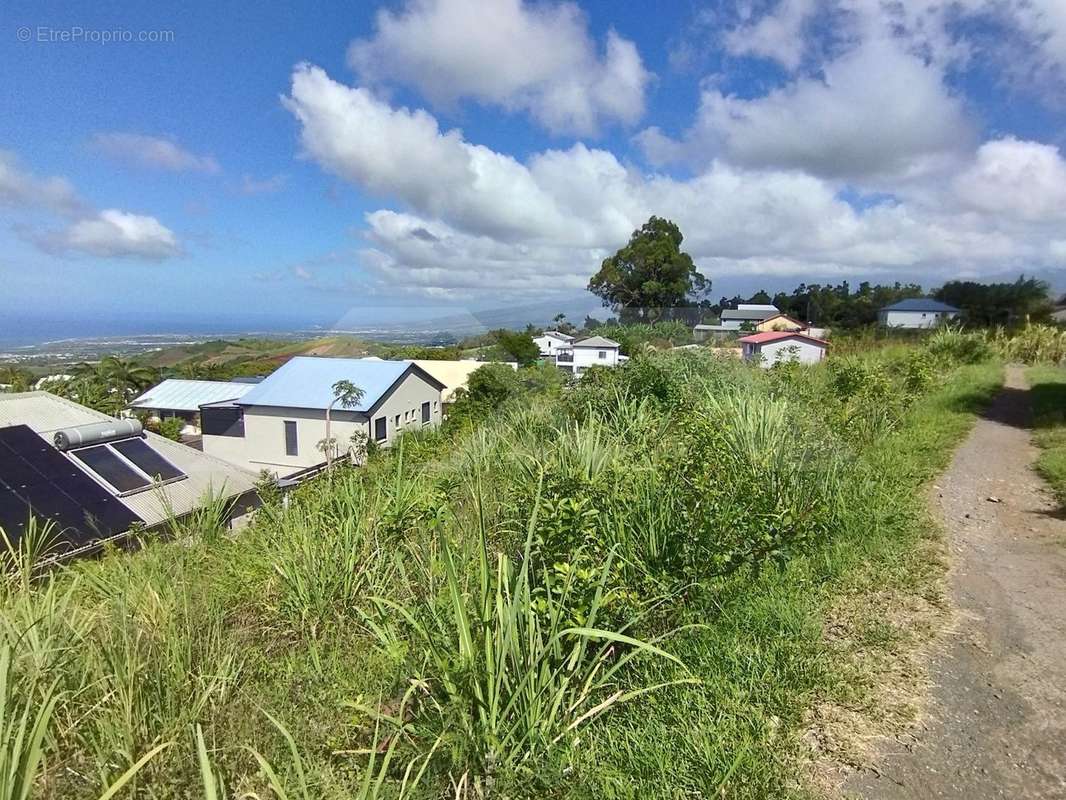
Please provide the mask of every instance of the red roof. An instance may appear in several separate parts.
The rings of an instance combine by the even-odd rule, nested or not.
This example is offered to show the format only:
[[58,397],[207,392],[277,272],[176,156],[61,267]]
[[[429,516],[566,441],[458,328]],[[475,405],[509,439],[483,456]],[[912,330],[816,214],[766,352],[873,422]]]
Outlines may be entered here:
[[761,344],[791,338],[799,338],[824,346],[828,346],[828,342],[799,332],[789,331],[771,331],[752,334],[739,339],[740,343]]

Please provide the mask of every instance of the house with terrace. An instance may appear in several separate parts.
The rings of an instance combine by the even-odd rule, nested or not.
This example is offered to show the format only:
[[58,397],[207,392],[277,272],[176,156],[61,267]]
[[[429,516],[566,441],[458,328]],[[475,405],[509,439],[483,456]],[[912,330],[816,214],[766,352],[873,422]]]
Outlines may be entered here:
[[620,353],[620,344],[603,336],[593,336],[574,341],[567,346],[555,350],[555,363],[559,368],[571,373],[576,377],[580,375],[589,368],[594,366],[615,367],[629,359]]
[[[357,454],[360,441],[370,441],[389,448],[403,432],[438,426],[442,418],[442,393],[447,386],[414,362],[318,357],[295,357],[239,398],[201,406],[204,452],[258,473],[263,470],[279,478],[315,469],[327,463],[327,449],[334,455]],[[344,381],[360,391],[358,398],[346,404],[334,389]]]
[[538,346],[541,356],[546,357],[553,357],[558,350],[569,347],[574,341],[576,337],[557,331],[551,330],[545,332],[540,335],[533,338],[534,343]]

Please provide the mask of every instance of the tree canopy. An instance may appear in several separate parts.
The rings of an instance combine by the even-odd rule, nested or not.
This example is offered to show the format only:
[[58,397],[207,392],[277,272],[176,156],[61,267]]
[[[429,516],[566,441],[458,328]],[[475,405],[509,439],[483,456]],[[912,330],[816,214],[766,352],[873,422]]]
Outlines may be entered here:
[[535,361],[540,355],[539,349],[529,333],[517,332],[504,329],[500,329],[493,332],[496,343],[503,352],[521,365],[527,365]]
[[1034,320],[1046,318],[1052,308],[1048,293],[1049,286],[1042,281],[1022,275],[1015,282],[983,284],[971,281],[952,281],[944,284],[933,295],[936,299],[959,308],[965,321],[970,325],[981,326],[1003,325],[1023,321],[1027,318]]
[[692,306],[710,290],[710,283],[696,268],[690,255],[681,250],[683,236],[677,225],[666,219],[653,216],[642,227],[631,235],[629,242],[612,256],[604,260],[598,272],[590,279],[588,290],[597,296],[622,319],[658,319],[665,310],[681,306]]

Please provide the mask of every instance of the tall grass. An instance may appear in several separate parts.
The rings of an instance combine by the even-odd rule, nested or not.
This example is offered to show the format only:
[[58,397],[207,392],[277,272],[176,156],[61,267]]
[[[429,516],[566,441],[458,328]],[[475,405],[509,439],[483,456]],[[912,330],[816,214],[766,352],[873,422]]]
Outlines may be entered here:
[[[43,570],[41,539],[10,542],[0,596],[0,647],[10,650],[6,724],[12,763],[29,764],[35,796],[87,798],[120,784],[137,796],[341,798],[732,795],[758,797],[780,794],[800,759],[793,737],[811,700],[835,675],[821,636],[821,603],[862,543],[869,561],[918,523],[901,509],[931,468],[906,444],[925,394],[955,385],[960,349],[943,348],[941,356],[901,346],[824,366],[757,370],[701,352],[638,355],[623,368],[591,373],[563,397],[513,404],[479,425],[414,438],[358,469],[342,465],[297,489],[284,503],[272,498],[236,536],[221,536],[221,506],[173,522],[166,541],[146,539],[141,549]],[[894,435],[904,457],[875,469],[869,459]],[[37,760],[27,754],[43,719]],[[951,437],[970,411],[957,411]]]

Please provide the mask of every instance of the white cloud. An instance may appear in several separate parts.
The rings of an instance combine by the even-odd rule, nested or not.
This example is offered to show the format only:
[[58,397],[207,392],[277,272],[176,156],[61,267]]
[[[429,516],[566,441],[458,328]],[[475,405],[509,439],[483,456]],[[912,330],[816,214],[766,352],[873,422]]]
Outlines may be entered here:
[[40,208],[62,214],[76,213],[84,208],[84,203],[79,199],[75,190],[71,183],[62,177],[38,177],[24,170],[13,153],[0,149],[0,204],[27,209]]
[[392,81],[412,86],[440,107],[468,98],[512,111],[526,111],[552,132],[591,134],[604,122],[636,123],[644,111],[644,92],[650,78],[633,43],[610,31],[602,54],[589,36],[587,23],[577,4],[507,0],[409,0],[401,11],[379,10],[376,31],[372,38],[353,41],[348,51],[349,64],[368,82]]
[[246,195],[270,194],[280,191],[285,185],[288,179],[287,175],[279,173],[272,176],[260,179],[247,174],[242,176],[239,188],[240,193]]
[[879,176],[914,176],[967,152],[975,138],[974,128],[966,115],[964,103],[946,88],[940,69],[903,50],[899,42],[883,38],[869,41],[825,66],[824,77],[802,77],[765,95],[749,99],[726,95],[713,86],[703,90],[696,122],[681,140],[672,140],[655,127],[642,132],[638,140],[653,163],[679,161],[700,164],[719,157],[748,167],[798,169],[834,179]]
[[956,178],[954,186],[961,201],[978,209],[1029,221],[1066,222],[1066,161],[1055,146],[1007,137],[983,144],[979,149],[974,163]]
[[[713,158],[689,178],[643,173],[620,162],[612,153],[578,144],[564,150],[545,150],[522,161],[467,141],[459,130],[442,131],[434,117],[424,111],[393,108],[364,88],[347,87],[329,78],[321,69],[304,65],[295,69],[291,94],[284,102],[300,122],[303,151],[330,172],[404,205],[403,211],[382,209],[368,215],[363,262],[389,287],[440,296],[492,292],[525,294],[583,287],[601,259],[624,243],[629,234],[653,213],[673,218],[686,234],[685,247],[713,275],[742,273],[811,276],[876,273],[918,275],[928,280],[947,277],[961,267],[994,272],[1047,261],[1053,255],[1044,228],[966,203],[931,180],[891,201],[859,208],[839,197],[839,183],[797,169],[751,168]],[[1005,187],[1024,192],[1027,171],[1000,174]],[[981,156],[956,155],[966,168],[982,175]]]
[[114,209],[105,209],[94,216],[73,222],[63,230],[51,233],[41,238],[39,242],[44,249],[55,252],[67,252],[100,257],[131,257],[152,260],[161,260],[178,254],[180,250],[175,234],[154,217],[134,214]]
[[93,149],[108,156],[136,166],[175,172],[191,172],[216,173],[220,171],[219,163],[211,156],[195,154],[183,148],[171,139],[124,132],[97,133],[89,143]]
[[799,67],[807,47],[807,39],[804,35],[804,27],[819,5],[819,0],[781,0],[773,13],[767,13],[755,21],[750,21],[726,33],[724,38],[727,49],[733,54],[760,56],[774,60],[793,71]]

